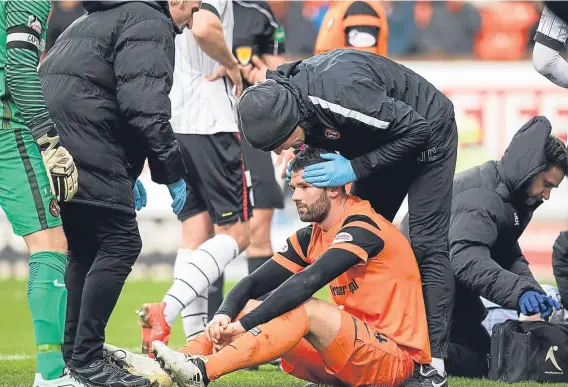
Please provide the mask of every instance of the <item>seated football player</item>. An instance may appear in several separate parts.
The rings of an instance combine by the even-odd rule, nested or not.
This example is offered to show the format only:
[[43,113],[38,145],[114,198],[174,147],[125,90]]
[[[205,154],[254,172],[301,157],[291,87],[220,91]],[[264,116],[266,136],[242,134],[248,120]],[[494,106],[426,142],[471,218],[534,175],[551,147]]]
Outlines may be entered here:
[[[322,149],[307,148],[297,154],[291,165],[292,172],[290,184],[301,221],[313,223],[297,231],[271,259],[236,285],[227,296],[213,319],[202,334],[176,352],[160,342],[153,342],[154,355],[165,371],[181,386],[204,386],[225,374],[280,358],[284,371],[299,378],[315,383],[358,386],[367,385],[398,386],[421,374],[436,373],[429,365],[431,358],[421,280],[416,260],[408,240],[395,226],[373,211],[369,202],[347,194],[344,187],[317,188],[305,182],[302,176],[304,167],[322,162]],[[314,293],[327,285],[332,303],[313,298]],[[254,299],[269,292],[273,292],[262,302]]]

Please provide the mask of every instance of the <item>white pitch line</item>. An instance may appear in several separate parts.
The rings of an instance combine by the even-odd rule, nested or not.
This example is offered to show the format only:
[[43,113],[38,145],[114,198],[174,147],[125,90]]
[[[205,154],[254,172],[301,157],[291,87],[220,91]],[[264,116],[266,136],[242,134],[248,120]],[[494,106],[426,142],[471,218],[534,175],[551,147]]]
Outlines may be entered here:
[[[30,360],[35,359],[36,355],[22,354],[11,354],[1,355],[0,353],[0,361],[19,361]],[[133,347],[129,348],[123,348],[130,352],[137,353],[139,353],[140,349],[140,347]]]

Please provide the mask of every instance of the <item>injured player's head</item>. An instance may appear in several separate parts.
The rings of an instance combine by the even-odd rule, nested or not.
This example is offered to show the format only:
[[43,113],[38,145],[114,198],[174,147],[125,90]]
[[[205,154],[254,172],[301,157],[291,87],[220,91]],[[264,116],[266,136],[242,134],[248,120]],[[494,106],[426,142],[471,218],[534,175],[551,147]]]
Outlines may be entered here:
[[329,153],[331,152],[323,149],[307,147],[305,149],[297,153],[291,164],[292,175],[291,173],[290,186],[293,192],[292,200],[296,203],[297,210],[301,220],[305,222],[330,223],[325,221],[331,218],[335,218],[335,215],[341,215],[341,211],[347,196],[344,186],[336,187],[319,188],[305,182],[303,178],[303,172],[305,168],[311,165],[326,162],[326,160],[321,158],[321,154]]

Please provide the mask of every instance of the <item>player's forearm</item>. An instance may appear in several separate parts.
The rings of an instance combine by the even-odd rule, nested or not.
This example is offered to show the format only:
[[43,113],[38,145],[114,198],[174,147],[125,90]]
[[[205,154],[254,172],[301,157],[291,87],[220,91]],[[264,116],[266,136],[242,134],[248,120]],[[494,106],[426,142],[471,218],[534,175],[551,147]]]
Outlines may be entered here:
[[209,22],[206,26],[204,26],[198,30],[193,31],[195,39],[201,49],[210,57],[228,69],[231,69],[238,66],[238,62],[229,49],[226,44],[221,25],[217,25]]
[[249,300],[258,298],[273,290],[292,276],[291,272],[272,260],[269,260],[259,268],[249,275],[244,278],[234,287],[231,290],[224,300],[216,314],[222,314],[227,315],[234,319],[243,308]]
[[37,54],[30,50],[15,48],[7,49],[6,68],[6,81],[10,94],[21,113],[27,126],[31,129],[35,140],[54,128],[49,113],[45,104],[40,81],[37,71]]
[[357,255],[347,251],[338,249],[330,249],[323,254],[318,260],[303,271],[296,274],[291,277],[281,285],[260,305],[255,309],[245,315],[239,320],[244,329],[248,330],[254,327],[267,322],[299,306],[310,298],[321,288],[356,264],[362,261]]

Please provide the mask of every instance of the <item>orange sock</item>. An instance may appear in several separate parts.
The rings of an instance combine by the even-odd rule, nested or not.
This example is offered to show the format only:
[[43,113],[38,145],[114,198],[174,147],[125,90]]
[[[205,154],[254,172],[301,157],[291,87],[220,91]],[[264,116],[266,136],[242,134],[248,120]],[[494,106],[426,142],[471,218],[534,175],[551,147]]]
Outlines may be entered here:
[[213,352],[213,343],[207,339],[204,332],[200,333],[195,339],[190,340],[185,346],[176,351],[189,355],[211,355]]
[[301,305],[295,309],[264,324],[252,329],[255,333],[247,332],[217,353],[207,357],[206,367],[208,379],[212,381],[221,376],[240,369],[262,364],[278,358],[283,354],[295,347],[309,331],[309,321],[305,307]]

